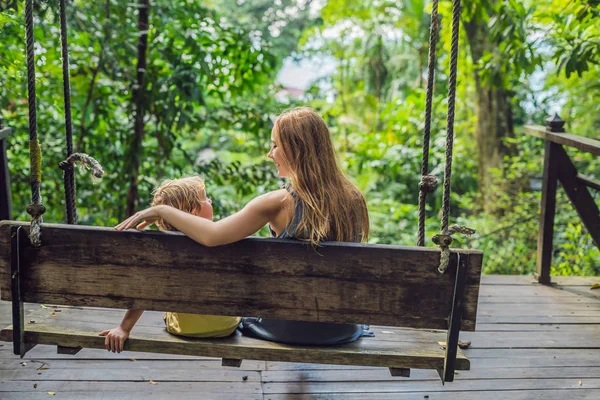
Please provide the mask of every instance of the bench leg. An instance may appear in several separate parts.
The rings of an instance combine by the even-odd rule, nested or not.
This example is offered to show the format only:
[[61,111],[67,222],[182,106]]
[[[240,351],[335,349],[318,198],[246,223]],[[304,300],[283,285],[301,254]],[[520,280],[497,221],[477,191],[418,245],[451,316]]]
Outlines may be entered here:
[[36,345],[26,345],[24,338],[24,314],[22,293],[21,274],[20,267],[21,251],[22,227],[11,227],[11,250],[10,254],[11,272],[11,288],[13,335],[13,353],[23,358],[26,352]]
[[223,358],[222,361],[222,366],[229,367],[240,367],[243,360],[239,359],[235,359]]
[[82,347],[70,347],[57,345],[57,354],[71,355],[75,355],[80,351],[82,350]]
[[464,301],[464,295],[467,270],[469,263],[469,256],[465,254],[456,254],[458,260],[457,264],[452,307],[449,318],[449,324],[447,336],[447,343],[443,374],[441,375],[442,383],[453,381],[454,377],[459,335],[461,326]]
[[395,377],[410,377],[410,369],[408,368],[394,368],[390,367],[389,370],[392,376]]

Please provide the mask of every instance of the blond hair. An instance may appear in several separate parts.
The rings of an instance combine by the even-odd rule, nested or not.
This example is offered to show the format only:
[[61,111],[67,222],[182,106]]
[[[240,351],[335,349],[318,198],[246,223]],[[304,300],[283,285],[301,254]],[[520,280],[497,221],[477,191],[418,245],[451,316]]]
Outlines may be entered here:
[[[191,176],[172,180],[166,180],[154,191],[153,196],[152,206],[161,205],[167,205],[192,214],[197,214],[202,206],[202,202],[206,201],[205,183],[202,178],[195,176]],[[161,218],[155,224],[162,230],[172,231],[176,230],[174,227]]]
[[369,233],[369,220],[365,198],[355,185],[344,175],[338,163],[328,127],[322,117],[310,107],[299,107],[287,111],[279,116],[274,125],[273,132],[279,146],[283,150],[284,160],[290,172],[291,186],[303,204],[303,212],[295,232],[296,237],[307,239],[313,244],[328,240],[343,241],[366,241]]

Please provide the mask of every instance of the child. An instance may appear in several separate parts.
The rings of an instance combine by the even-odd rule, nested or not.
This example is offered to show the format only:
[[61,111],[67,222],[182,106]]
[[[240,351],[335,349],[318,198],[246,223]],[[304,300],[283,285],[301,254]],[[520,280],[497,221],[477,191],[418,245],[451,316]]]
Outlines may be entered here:
[[[164,182],[154,193],[152,206],[163,205],[170,206],[193,215],[212,220],[213,216],[211,201],[206,195],[204,181],[199,177],[188,177]],[[163,316],[169,332],[176,335],[192,337],[226,337],[233,333],[239,325],[241,318],[237,317],[191,314],[185,313],[168,312]],[[128,310],[125,315],[119,327],[101,332],[99,336],[106,336],[105,345],[106,350],[120,353],[123,349],[124,342],[129,336],[131,330],[143,313],[143,310]],[[155,222],[160,230],[175,231],[175,228],[162,218]]]

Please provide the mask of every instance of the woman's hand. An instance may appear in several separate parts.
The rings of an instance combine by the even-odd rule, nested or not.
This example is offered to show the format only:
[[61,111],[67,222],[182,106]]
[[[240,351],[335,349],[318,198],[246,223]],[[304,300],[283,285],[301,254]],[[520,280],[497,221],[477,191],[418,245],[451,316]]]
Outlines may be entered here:
[[116,352],[119,353],[123,351],[125,341],[131,333],[120,326],[110,330],[105,330],[100,333],[99,336],[106,336],[105,343],[105,349],[114,353]]
[[140,230],[145,228],[151,225],[157,221],[161,217],[161,213],[166,206],[162,205],[158,205],[138,212],[133,215],[122,222],[115,227],[116,230],[121,231],[133,228],[135,227]]

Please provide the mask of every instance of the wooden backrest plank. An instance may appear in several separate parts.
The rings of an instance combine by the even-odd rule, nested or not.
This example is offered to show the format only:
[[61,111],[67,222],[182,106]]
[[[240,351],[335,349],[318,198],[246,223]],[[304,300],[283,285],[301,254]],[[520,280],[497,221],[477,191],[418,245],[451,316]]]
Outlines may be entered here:
[[[269,318],[345,323],[349,322],[436,329],[446,329],[454,285],[454,268],[442,275],[437,272],[439,249],[341,243],[328,243],[316,249],[299,241],[256,238],[249,238],[234,244],[210,248],[205,247],[178,233],[146,232],[120,232],[107,228],[44,224],[42,231],[42,246],[38,249],[26,247],[21,258],[24,272],[24,300],[32,302],[118,308],[132,308],[223,315],[259,316]],[[463,330],[473,330],[475,326],[482,256],[481,251],[459,250],[459,254],[469,254],[470,262],[467,277]],[[24,223],[5,221],[0,224],[0,278],[2,299],[10,300],[10,227],[16,225],[28,226]]]

